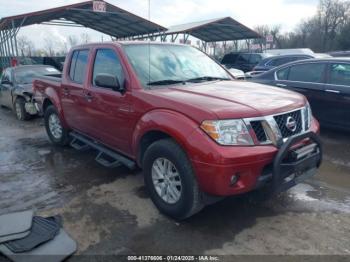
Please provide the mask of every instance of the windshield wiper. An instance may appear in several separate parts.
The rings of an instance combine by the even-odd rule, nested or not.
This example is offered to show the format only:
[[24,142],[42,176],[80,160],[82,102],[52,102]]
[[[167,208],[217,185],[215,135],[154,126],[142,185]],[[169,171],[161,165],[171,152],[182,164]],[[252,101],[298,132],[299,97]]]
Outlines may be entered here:
[[163,79],[165,80],[152,81],[147,83],[148,86],[157,85],[168,85],[181,83],[185,84],[185,81],[181,80]]
[[221,81],[230,80],[232,79],[228,78],[218,77],[208,76],[204,76],[195,78],[189,79],[187,79],[186,82],[193,82],[208,81],[223,80]]

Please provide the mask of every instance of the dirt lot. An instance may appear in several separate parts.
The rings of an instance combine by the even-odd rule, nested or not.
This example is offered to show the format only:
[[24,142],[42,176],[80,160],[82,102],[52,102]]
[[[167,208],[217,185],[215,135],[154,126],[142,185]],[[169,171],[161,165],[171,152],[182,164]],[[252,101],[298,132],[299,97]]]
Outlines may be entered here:
[[206,208],[195,216],[183,222],[178,223],[160,214],[152,204],[143,185],[142,173],[138,171],[132,173],[125,168],[107,169],[94,162],[94,154],[90,152],[79,152],[69,148],[55,148],[50,145],[40,118],[29,122],[18,122],[11,112],[0,108],[0,214],[30,208],[37,210],[37,214],[48,215],[61,214],[64,219],[64,227],[79,244],[78,254],[213,254],[217,255],[272,254],[307,254],[350,255],[350,135],[326,131],[322,135],[325,147],[325,160],[319,174],[314,178],[277,197],[266,202],[261,201],[251,194],[239,197],[232,197]]

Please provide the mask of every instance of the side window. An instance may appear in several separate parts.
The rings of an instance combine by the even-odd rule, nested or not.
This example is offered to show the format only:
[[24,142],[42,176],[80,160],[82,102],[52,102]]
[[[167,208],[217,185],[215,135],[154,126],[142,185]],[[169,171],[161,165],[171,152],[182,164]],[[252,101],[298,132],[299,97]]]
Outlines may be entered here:
[[70,70],[70,78],[75,82],[81,84],[83,83],[85,75],[86,75],[86,71],[88,59],[88,50],[76,50],[78,51],[74,51],[72,58]]
[[74,78],[74,74],[76,63],[77,58],[79,51],[74,51],[72,57],[70,66],[70,70],[69,75],[71,80],[75,79]]
[[330,69],[330,74],[329,83],[332,84],[339,85],[343,85],[350,86],[350,64],[344,64],[338,63],[340,64],[331,64]]
[[253,64],[257,64],[261,62],[262,58],[261,56],[256,54],[252,54],[250,57],[250,63]]
[[124,75],[123,71],[122,66],[118,57],[114,51],[110,49],[101,49],[97,50],[94,64],[93,75],[93,84],[96,85],[95,81],[95,77],[99,74],[103,73],[104,74],[109,74],[114,76],[118,78],[120,85],[124,85]]
[[11,83],[10,71],[11,70],[7,69],[3,71],[3,76],[2,74],[1,82],[6,81],[10,81]]
[[251,54],[242,54],[238,57],[237,61],[240,63],[249,63],[250,55]]
[[277,78],[277,80],[288,80],[288,76],[290,68],[291,67],[286,67],[288,68],[284,68],[276,72]]
[[295,81],[305,82],[316,83],[323,83],[324,75],[326,64],[320,63],[311,63],[307,64],[303,64],[292,66],[289,73],[288,80]]

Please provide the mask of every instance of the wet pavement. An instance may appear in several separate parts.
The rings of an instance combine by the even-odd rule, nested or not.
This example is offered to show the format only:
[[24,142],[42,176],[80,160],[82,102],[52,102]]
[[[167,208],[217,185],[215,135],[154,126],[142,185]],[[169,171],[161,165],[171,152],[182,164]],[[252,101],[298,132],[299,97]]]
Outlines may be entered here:
[[324,144],[324,162],[317,176],[270,200],[263,202],[256,193],[235,197],[231,197],[207,207],[198,214],[180,223],[161,215],[153,205],[143,185],[143,180],[141,171],[131,172],[123,167],[112,169],[105,168],[94,162],[95,153],[90,151],[80,152],[70,148],[56,148],[49,143],[41,119],[25,122],[18,122],[11,112],[0,108],[0,214],[26,209],[35,209],[39,215],[48,215],[61,214],[64,219],[64,227],[79,244],[78,254],[209,254],[214,255],[275,254],[350,255],[350,134],[324,130],[322,136]]

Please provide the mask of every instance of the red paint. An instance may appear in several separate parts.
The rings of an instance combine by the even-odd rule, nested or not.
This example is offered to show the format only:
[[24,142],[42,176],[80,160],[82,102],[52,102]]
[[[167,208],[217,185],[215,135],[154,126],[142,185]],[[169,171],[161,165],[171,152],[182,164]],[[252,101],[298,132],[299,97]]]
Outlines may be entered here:
[[[62,79],[62,83],[46,80],[34,80],[35,100],[42,105],[47,98],[58,108],[61,119],[67,127],[83,133],[137,161],[139,146],[142,137],[150,131],[160,131],[169,135],[182,146],[191,161],[201,189],[205,192],[217,195],[231,195],[246,192],[253,189],[257,179],[266,165],[271,164],[278,149],[273,145],[240,147],[234,146],[220,146],[199,128],[203,120],[229,119],[253,117],[275,114],[288,111],[305,106],[306,100],[303,96],[296,93],[280,89],[251,83],[235,81],[212,82],[152,90],[144,90],[126,57],[119,43],[106,43],[102,44],[91,44],[74,48],[67,57]],[[91,83],[92,67],[95,53],[97,48],[112,48],[118,55],[122,63],[126,80],[126,92],[122,94],[111,90],[94,87]],[[90,53],[87,73],[84,85],[78,85],[72,82],[68,76],[70,58],[72,53],[76,49],[89,49]],[[240,173],[240,181],[233,187],[229,186],[230,177],[235,173]],[[312,131],[319,133],[319,123],[314,119],[312,123]],[[92,102],[87,102],[83,96],[88,93],[93,96]],[[68,95],[62,94],[65,88],[69,91]]]

